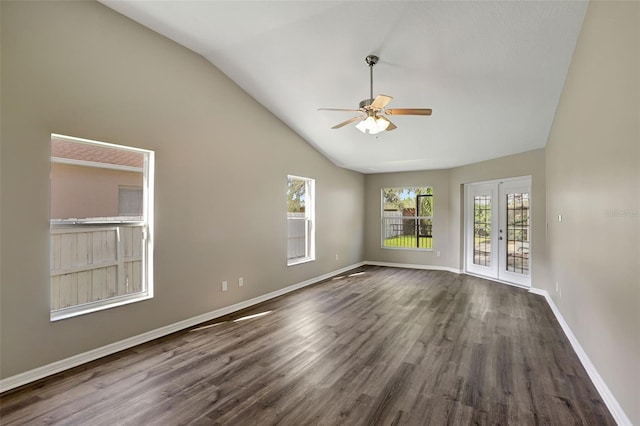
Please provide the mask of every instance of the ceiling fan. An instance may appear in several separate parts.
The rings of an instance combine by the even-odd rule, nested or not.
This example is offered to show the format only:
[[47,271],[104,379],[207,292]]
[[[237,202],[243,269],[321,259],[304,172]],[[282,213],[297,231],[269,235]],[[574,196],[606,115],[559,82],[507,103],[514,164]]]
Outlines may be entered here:
[[432,110],[427,108],[419,109],[409,109],[405,108],[395,109],[385,109],[386,105],[394,98],[381,94],[373,99],[373,66],[378,62],[379,58],[374,55],[368,55],[365,59],[370,69],[370,98],[363,100],[359,103],[359,109],[318,108],[319,110],[336,111],[358,112],[358,115],[332,127],[332,129],[337,129],[354,122],[360,121],[355,127],[364,133],[375,134],[384,131],[390,131],[398,128],[390,120],[379,114],[392,115],[421,115],[428,116],[432,114]]

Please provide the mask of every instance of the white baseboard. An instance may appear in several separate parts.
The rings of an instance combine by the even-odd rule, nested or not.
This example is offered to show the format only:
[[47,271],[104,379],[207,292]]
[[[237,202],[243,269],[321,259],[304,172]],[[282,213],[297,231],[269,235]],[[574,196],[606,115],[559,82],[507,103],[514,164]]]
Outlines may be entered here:
[[0,393],[13,389],[103,357],[173,333],[220,317],[249,307],[324,280],[364,265],[364,262],[359,262],[302,282],[241,302],[159,328],[98,348],[58,361],[0,380]]
[[463,273],[460,269],[442,266],[415,264],[396,263],[388,262],[369,261],[365,261],[364,264],[367,265],[379,266],[392,267],[412,269],[433,270],[439,270],[451,272],[458,274]]
[[600,375],[575,336],[547,291],[542,289],[531,288],[530,292],[544,297],[550,307],[577,355],[595,387],[618,425],[623,426],[632,426],[632,423]]

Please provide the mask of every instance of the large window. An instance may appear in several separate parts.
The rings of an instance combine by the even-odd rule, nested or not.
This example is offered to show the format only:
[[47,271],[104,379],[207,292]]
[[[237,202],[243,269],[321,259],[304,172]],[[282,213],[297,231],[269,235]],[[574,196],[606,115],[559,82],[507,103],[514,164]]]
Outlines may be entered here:
[[314,236],[315,232],[314,215],[314,180],[312,179],[294,176],[288,176],[287,187],[287,259],[288,265],[292,265],[314,260],[315,258],[315,245]]
[[57,320],[145,299],[152,297],[152,274],[153,152],[145,150],[53,134],[51,139],[50,246],[50,308],[51,320]]
[[432,227],[433,211],[433,187],[406,187],[404,188],[384,188],[381,193],[382,203],[382,248],[420,249],[432,250],[433,245]]

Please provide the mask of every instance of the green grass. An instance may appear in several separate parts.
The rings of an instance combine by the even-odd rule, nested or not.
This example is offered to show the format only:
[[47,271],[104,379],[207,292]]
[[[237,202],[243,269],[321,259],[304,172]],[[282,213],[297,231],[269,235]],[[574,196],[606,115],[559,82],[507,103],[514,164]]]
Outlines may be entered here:
[[384,247],[412,248],[431,249],[432,247],[432,238],[428,237],[419,237],[419,247],[416,247],[416,238],[412,236],[397,236],[399,237],[389,238],[384,240]]

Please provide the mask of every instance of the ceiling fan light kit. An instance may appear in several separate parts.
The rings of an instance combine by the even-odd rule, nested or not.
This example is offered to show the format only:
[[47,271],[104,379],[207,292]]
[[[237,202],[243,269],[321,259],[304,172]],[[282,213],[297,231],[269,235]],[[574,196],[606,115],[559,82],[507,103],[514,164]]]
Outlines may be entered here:
[[376,134],[381,132],[387,129],[391,121],[385,119],[382,117],[376,117],[370,116],[365,119],[361,121],[355,127],[364,133],[372,134]]
[[386,105],[394,98],[384,95],[379,95],[373,98],[373,67],[380,59],[374,55],[368,55],[365,60],[370,69],[370,98],[360,101],[358,109],[350,109],[318,108],[320,110],[358,112],[359,115],[333,126],[332,129],[337,129],[356,121],[360,121],[355,127],[362,132],[366,134],[376,134],[386,130],[387,132],[398,128],[390,120],[377,114],[396,115],[431,115],[432,110],[427,108],[419,109],[385,109]]

